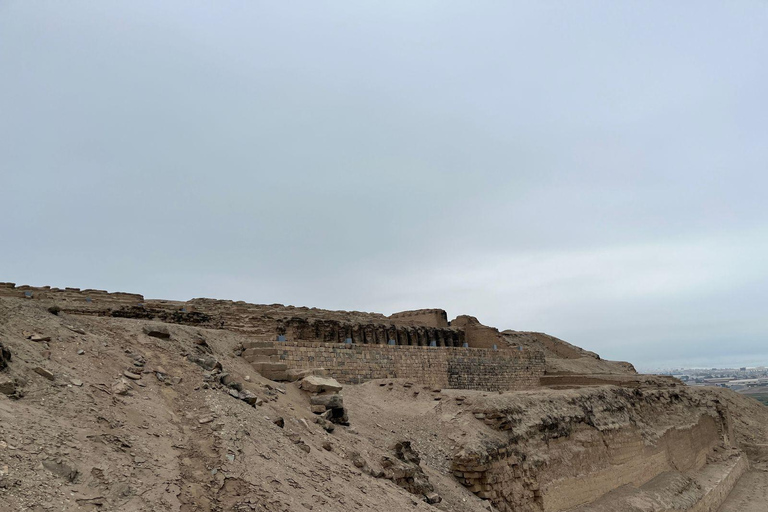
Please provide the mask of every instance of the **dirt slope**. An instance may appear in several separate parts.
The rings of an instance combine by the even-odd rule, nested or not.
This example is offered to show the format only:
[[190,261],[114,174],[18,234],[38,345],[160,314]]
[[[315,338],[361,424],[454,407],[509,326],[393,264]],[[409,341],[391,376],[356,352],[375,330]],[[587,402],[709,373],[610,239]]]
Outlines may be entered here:
[[[111,510],[132,511],[253,510],[276,511],[324,510],[433,510],[420,497],[409,493],[387,480],[364,474],[352,461],[353,452],[365,453],[372,465],[391,452],[387,443],[375,442],[354,427],[356,413],[352,413],[352,428],[338,427],[331,435],[314,423],[307,396],[293,384],[281,385],[261,378],[240,358],[232,354],[242,337],[229,332],[172,325],[170,340],[157,339],[141,332],[147,321],[49,314],[41,304],[15,299],[0,299],[0,339],[13,355],[9,366],[0,376],[1,382],[15,381],[22,398],[13,400],[0,393],[0,494],[3,510]],[[264,406],[253,407],[205,381],[206,371],[183,356],[198,353],[201,339],[229,373],[264,401]],[[430,470],[430,476],[443,492],[442,510],[485,510],[480,500],[443,474]],[[51,341],[37,342],[25,339],[24,331],[42,334]],[[295,432],[309,448],[309,454],[287,436]],[[128,381],[130,394],[120,395],[114,384]],[[34,371],[39,367],[51,372],[53,381]],[[164,383],[155,376],[159,368],[168,374]],[[139,380],[123,377],[126,371],[142,375]],[[284,418],[284,429],[273,423],[276,418]],[[406,432],[390,437],[399,441]],[[375,430],[370,437],[379,442]],[[327,441],[331,450],[321,447]]]
[[[631,397],[643,397],[637,408],[660,406],[666,414],[642,414],[667,429],[688,428],[698,418],[674,411],[680,404],[678,393],[651,379],[642,393],[614,386],[587,387],[580,390],[545,390],[506,394],[433,389],[402,380],[373,381],[341,390],[351,423],[326,432],[310,409],[309,396],[294,383],[276,383],[260,377],[238,354],[238,346],[250,339],[243,333],[134,319],[48,312],[48,302],[0,297],[0,342],[9,352],[0,371],[0,511],[98,510],[143,511],[369,511],[434,510],[478,512],[494,508],[462,485],[455,472],[456,458],[471,449],[479,452],[513,442],[532,465],[526,472],[547,476],[549,489],[558,490],[558,478],[573,480],[579,464],[568,475],[559,473],[558,457],[584,458],[580,451],[598,431],[612,432],[637,423]],[[705,410],[717,411],[721,405],[731,412],[735,440],[753,459],[753,476],[762,467],[768,443],[768,407],[726,390],[694,391]],[[410,493],[385,476],[387,461],[394,459],[393,445],[409,440],[431,485],[443,501],[430,506],[423,495]],[[621,363],[604,362],[593,354],[527,333],[516,342],[551,344],[548,364],[572,364],[579,372],[633,373]],[[231,395],[205,364],[213,361],[259,400],[255,407]],[[639,454],[662,434],[654,434],[635,442]],[[732,500],[759,496],[759,487],[734,495]],[[168,340],[146,334],[168,330]],[[580,417],[586,411],[593,425],[587,428]],[[515,422],[515,429],[505,430],[505,423]]]

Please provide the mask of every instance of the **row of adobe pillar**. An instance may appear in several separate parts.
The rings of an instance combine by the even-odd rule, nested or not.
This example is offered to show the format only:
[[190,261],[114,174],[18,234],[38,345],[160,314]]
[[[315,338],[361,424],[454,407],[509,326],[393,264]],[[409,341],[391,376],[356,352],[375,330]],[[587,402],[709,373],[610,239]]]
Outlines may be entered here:
[[330,320],[308,320],[297,318],[282,322],[278,327],[278,333],[283,335],[291,341],[310,341],[332,343],[376,344],[388,344],[418,346],[458,347],[463,346],[465,339],[464,330],[418,326],[402,326],[379,324],[348,324]]

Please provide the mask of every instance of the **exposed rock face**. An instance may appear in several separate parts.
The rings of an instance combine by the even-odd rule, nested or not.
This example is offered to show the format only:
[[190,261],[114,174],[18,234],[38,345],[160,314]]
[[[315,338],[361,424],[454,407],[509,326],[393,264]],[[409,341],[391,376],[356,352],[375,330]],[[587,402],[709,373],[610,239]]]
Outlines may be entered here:
[[12,356],[10,350],[0,343],[0,370],[5,369],[11,361]]
[[474,408],[475,417],[497,433],[476,444],[465,446],[453,460],[454,474],[477,495],[492,502],[500,511],[553,512],[566,510],[582,503],[588,503],[625,484],[641,485],[667,471],[695,472],[702,469],[713,451],[731,449],[734,442],[731,424],[726,407],[710,395],[687,388],[649,388],[633,389],[604,387],[549,394],[488,397]]
[[382,460],[381,464],[384,472],[384,477],[389,479],[412,494],[420,495],[425,498],[430,495],[430,503],[436,503],[440,501],[434,494],[434,488],[420,466],[420,457],[412,448],[410,441],[403,441],[394,445],[395,458],[385,456]]

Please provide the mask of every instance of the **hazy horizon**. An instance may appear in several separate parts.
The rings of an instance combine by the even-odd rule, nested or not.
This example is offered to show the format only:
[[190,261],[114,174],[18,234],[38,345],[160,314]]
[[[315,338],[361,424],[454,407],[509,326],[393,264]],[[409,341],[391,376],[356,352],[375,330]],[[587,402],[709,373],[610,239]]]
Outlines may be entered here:
[[768,30],[768,5],[763,2],[523,3],[452,2],[310,3],[137,1],[44,3],[0,0],[0,189],[3,193],[0,282],[127,291],[164,299],[215,298],[383,313],[438,306],[453,316],[466,313],[500,329],[543,331],[614,360],[628,360],[642,370],[686,366],[768,365],[768,208],[764,197],[768,184]]

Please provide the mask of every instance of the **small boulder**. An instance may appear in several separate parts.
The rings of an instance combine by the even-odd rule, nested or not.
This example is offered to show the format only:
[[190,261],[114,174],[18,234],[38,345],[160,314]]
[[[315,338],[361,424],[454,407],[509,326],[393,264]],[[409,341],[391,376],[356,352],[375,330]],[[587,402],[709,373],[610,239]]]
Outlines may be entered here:
[[114,394],[121,395],[125,396],[130,394],[132,389],[130,382],[123,378],[122,378],[112,384],[112,391]]
[[249,404],[250,405],[255,406],[260,399],[253,393],[247,390],[243,390],[239,392],[238,397],[241,400]]
[[186,357],[189,361],[194,363],[209,371],[216,369],[221,370],[223,365],[214,358],[209,356],[200,356],[191,354]]
[[315,376],[309,376],[302,379],[300,385],[301,389],[309,392],[318,393],[326,391],[329,392],[337,392],[341,391],[342,387],[335,379],[331,378]]
[[441,502],[442,500],[441,496],[436,493],[432,492],[434,493],[430,493],[425,496],[425,501],[429,504],[436,504]]
[[53,381],[54,379],[54,374],[48,370],[44,368],[40,367],[35,367],[33,370],[34,372],[48,380]]
[[293,382],[301,380],[306,377],[310,376],[327,377],[329,376],[329,372],[323,368],[315,368],[311,369],[289,369],[286,373],[288,381]]
[[170,339],[171,335],[170,331],[167,326],[162,325],[158,324],[153,324],[151,325],[147,325],[143,327],[143,333],[148,336],[155,337],[161,339]]
[[334,424],[327,420],[319,416],[314,418],[315,422],[316,423],[328,433],[332,433],[335,429],[335,428]]
[[1,342],[0,344],[0,370],[5,369],[11,361],[12,358],[10,350],[5,347]]
[[18,380],[4,376],[0,378],[0,393],[12,397],[17,396],[18,386]]
[[324,395],[315,395],[310,398],[310,404],[313,406],[323,406],[327,409],[338,409],[343,408],[343,399],[342,395],[338,394],[328,394]]

